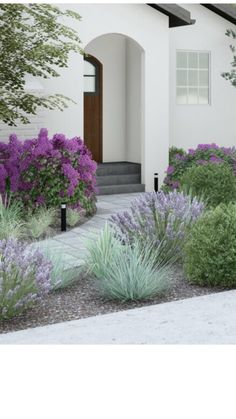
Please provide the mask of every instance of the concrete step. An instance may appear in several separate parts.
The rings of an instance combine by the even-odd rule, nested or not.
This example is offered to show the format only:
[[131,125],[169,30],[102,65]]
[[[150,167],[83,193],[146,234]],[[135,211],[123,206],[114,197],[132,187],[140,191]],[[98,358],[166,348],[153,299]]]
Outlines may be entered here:
[[125,174],[121,175],[111,175],[101,176],[97,176],[97,185],[100,186],[116,185],[129,184],[140,184],[141,182],[141,175],[139,174]]
[[135,174],[140,174],[141,172],[141,164],[136,163],[122,162],[116,162],[112,163],[104,163],[98,164],[98,166],[96,174],[99,178],[99,176],[116,175]]
[[145,190],[145,185],[141,184],[124,184],[120,185],[107,185],[98,187],[99,190],[98,195],[105,195],[118,194],[127,193],[144,192]]

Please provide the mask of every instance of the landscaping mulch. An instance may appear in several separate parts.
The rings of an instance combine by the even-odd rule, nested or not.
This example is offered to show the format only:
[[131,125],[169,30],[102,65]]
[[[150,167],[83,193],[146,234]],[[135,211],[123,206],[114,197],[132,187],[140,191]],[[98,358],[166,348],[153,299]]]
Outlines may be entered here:
[[102,296],[97,285],[97,282],[90,278],[86,277],[82,277],[69,287],[51,293],[38,305],[33,308],[29,309],[21,315],[10,320],[0,321],[0,333],[3,333],[67,321],[114,312],[131,309],[144,306],[156,304],[199,296],[221,291],[222,289],[214,289],[205,287],[201,287],[189,284],[184,278],[181,266],[175,266],[172,279],[172,287],[163,295],[146,301],[132,302],[124,302],[108,300]]

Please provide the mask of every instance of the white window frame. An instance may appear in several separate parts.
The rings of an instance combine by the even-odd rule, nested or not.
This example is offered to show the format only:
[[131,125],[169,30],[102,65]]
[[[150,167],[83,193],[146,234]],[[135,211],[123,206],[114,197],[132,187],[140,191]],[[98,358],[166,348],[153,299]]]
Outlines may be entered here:
[[[176,87],[175,91],[176,99],[176,104],[179,106],[210,106],[211,104],[211,52],[207,50],[195,50],[181,49],[177,49],[176,52],[175,72],[176,82]],[[187,67],[185,68],[177,67],[177,58],[178,52],[195,53],[204,53],[208,54],[208,103],[202,104],[198,102],[198,103],[180,103],[178,102],[177,89],[180,88],[197,88],[198,90],[198,100],[199,102],[199,86],[199,74],[199,65],[195,70],[197,70],[198,70],[198,85],[196,86],[190,86],[188,83],[188,72],[189,68],[188,63],[188,54],[187,57]],[[185,86],[181,86],[177,84],[177,71],[180,70],[187,70],[187,85]],[[189,95],[187,93],[187,101]],[[191,68],[191,70],[194,70],[194,69],[195,68]]]

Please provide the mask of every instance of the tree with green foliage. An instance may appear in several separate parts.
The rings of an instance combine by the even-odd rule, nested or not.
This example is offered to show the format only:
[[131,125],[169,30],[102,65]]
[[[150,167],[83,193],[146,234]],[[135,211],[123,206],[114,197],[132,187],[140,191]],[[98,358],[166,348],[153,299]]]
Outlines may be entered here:
[[236,38],[236,34],[232,29],[228,29],[226,32],[226,35],[234,40],[234,46],[233,44],[229,45],[233,55],[233,60],[231,63],[231,67],[232,67],[230,71],[222,73],[222,75],[225,79],[230,81],[231,84],[235,87],[236,87],[236,47],[235,42]]
[[29,115],[36,114],[39,107],[43,107],[49,109],[58,109],[63,110],[72,100],[62,94],[56,93],[52,95],[47,95],[33,94],[25,90],[26,76],[29,75],[47,79],[51,77],[59,77],[60,75],[57,68],[67,68],[70,52],[83,53],[80,40],[76,30],[71,27],[65,25],[66,18],[70,18],[76,21],[81,19],[79,14],[73,11],[67,10],[63,11],[53,5],[47,4],[0,4],[0,61],[1,65],[0,72],[0,120],[9,125],[16,125],[18,121],[25,123],[29,123]]

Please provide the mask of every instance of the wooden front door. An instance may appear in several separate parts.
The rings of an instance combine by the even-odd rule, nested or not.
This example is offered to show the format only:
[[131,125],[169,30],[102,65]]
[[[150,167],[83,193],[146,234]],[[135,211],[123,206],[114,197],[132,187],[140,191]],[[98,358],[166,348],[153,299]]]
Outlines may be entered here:
[[84,57],[84,140],[86,145],[90,150],[92,154],[93,158],[96,162],[102,162],[102,64],[93,56],[89,55]]

